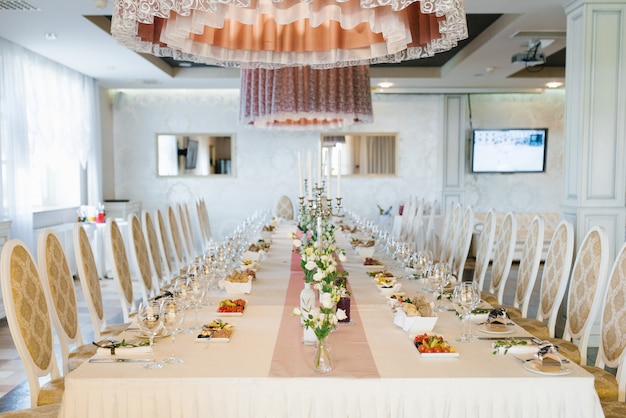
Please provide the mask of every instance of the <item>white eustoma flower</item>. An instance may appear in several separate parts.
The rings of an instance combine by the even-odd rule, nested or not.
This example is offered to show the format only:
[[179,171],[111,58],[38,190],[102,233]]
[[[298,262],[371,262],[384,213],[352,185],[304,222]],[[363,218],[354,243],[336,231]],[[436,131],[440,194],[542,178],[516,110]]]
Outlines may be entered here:
[[327,271],[328,273],[332,273],[336,271],[336,268],[334,264],[330,264],[332,265],[328,266]]
[[337,309],[336,314],[337,319],[339,320],[343,320],[347,319],[347,314],[346,316],[345,310],[341,309]]
[[305,269],[310,270],[315,270],[317,268],[317,264],[313,261],[309,260],[310,261],[307,261],[305,265]]
[[299,248],[303,245],[302,244],[301,240],[297,239],[294,239],[293,241],[293,245],[295,248]]
[[338,257],[341,262],[345,262],[347,259],[346,255],[342,252],[339,252]]
[[316,281],[318,282],[324,279],[325,275],[324,271],[318,270],[313,276],[314,281]]
[[332,296],[330,293],[322,293],[321,297],[320,298],[320,303],[324,308],[329,309],[333,307]]
[[296,307],[295,309],[294,307],[292,314],[296,316],[301,316],[302,314],[302,313],[300,309]]

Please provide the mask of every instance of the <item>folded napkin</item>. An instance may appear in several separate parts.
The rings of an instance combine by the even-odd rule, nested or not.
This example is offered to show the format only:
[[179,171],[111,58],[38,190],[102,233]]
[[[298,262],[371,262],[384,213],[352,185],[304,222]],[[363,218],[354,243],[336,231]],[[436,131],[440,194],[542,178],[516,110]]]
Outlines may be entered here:
[[561,371],[562,361],[560,357],[557,352],[558,347],[550,343],[546,343],[539,348],[537,355],[536,364],[538,369],[544,372],[557,372]]
[[419,333],[432,331],[437,321],[437,317],[407,316],[405,312],[400,309],[395,312],[393,323],[401,328],[406,332],[415,333],[415,334]]
[[117,346],[114,350],[114,355],[112,352],[113,343],[109,346],[105,343],[100,343],[96,352],[96,356],[100,358],[107,357],[115,357],[119,358],[128,357],[139,356],[144,357],[151,353],[151,347],[142,342],[134,343],[128,343],[128,345]]
[[248,294],[251,292],[252,280],[248,280],[248,282],[243,283],[237,282],[233,282],[226,280],[221,280],[219,283],[220,288],[226,289],[227,294],[231,295],[244,294]]

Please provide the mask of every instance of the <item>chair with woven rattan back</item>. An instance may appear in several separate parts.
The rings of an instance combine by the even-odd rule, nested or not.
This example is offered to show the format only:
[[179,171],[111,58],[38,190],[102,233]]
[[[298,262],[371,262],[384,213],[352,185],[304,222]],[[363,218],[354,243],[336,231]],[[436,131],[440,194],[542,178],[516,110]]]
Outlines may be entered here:
[[457,240],[455,252],[451,265],[451,270],[454,275],[456,275],[458,282],[462,281],[464,269],[468,256],[473,232],[474,218],[473,210],[471,206],[467,206],[464,211],[460,221],[459,230],[457,236]]
[[[626,358],[626,304],[624,303],[626,295],[626,244],[623,244],[619,251],[610,273],[604,296],[604,303],[601,313],[600,343],[594,366],[582,365],[586,370],[594,375],[595,381],[595,388],[601,401],[610,403],[619,402],[618,406],[602,405],[607,409],[620,409],[626,414],[626,408],[624,404],[626,392],[626,371],[623,366]],[[604,368],[608,367],[618,370],[615,376]]]
[[498,308],[504,308],[511,319],[527,317],[530,300],[539,270],[541,259],[544,237],[544,220],[539,216],[535,216],[530,225],[524,244],[518,270],[515,296],[513,305],[498,305],[493,307]]
[[133,212],[128,217],[130,248],[130,261],[134,269],[130,269],[139,273],[139,278],[142,285],[140,287],[143,300],[145,301],[149,298],[155,296],[158,292],[158,288],[154,288],[156,280],[153,276],[152,267],[148,248],[139,219]]
[[491,274],[490,287],[488,292],[481,292],[481,298],[492,305],[502,304],[503,296],[506,282],[508,278],[514,254],[517,231],[517,225],[514,213],[508,212],[504,217],[499,231],[499,235],[495,245]]
[[185,263],[185,252],[182,235],[180,230],[178,221],[176,217],[174,209],[169,205],[167,209],[168,215],[169,234],[171,246],[173,249],[174,263],[176,270],[172,273],[177,276]]
[[442,256],[444,251],[445,242],[450,226],[453,211],[455,202],[450,201],[446,206],[442,225],[441,232],[436,243],[436,250],[433,254],[435,260],[442,260]]
[[209,231],[207,227],[205,215],[207,214],[204,211],[202,203],[202,199],[198,199],[195,203],[197,217],[198,221],[201,240],[202,247],[203,251],[208,249],[210,244],[211,239]]
[[563,219],[555,229],[545,260],[541,278],[540,299],[536,318],[513,318],[514,322],[536,337],[543,339],[554,337],[558,312],[565,294],[571,271],[574,251],[574,231],[573,224],[569,221]]
[[480,291],[483,289],[485,276],[492,256],[496,227],[496,219],[495,212],[493,209],[488,211],[483,224],[476,253],[475,266],[473,276],[473,281],[477,284]]
[[135,302],[131,275],[123,237],[118,225],[114,219],[108,218],[106,222],[106,248],[107,256],[112,267],[112,272],[120,300],[124,322],[130,322],[130,319],[136,312],[137,307]]
[[423,246],[423,250],[429,250],[434,253],[436,250],[435,227],[435,218],[437,211],[437,200],[434,200],[430,206],[430,211],[428,215],[428,220],[425,232],[425,236]]
[[411,222],[406,241],[416,244],[417,248],[422,248],[424,240],[423,222],[424,208],[424,199],[418,199],[416,205],[417,205],[413,215],[413,218]]
[[[587,358],[587,349],[591,330],[602,302],[604,286],[606,282],[609,259],[609,243],[608,236],[604,228],[597,226],[590,229],[584,238],[576,256],[570,279],[569,293],[567,303],[567,317],[562,338],[551,338],[547,339],[559,347],[559,352],[574,362],[581,364],[586,364]],[[578,344],[573,343],[577,340]]]
[[77,301],[73,278],[69,266],[68,261],[61,243],[55,233],[50,229],[46,229],[40,233],[38,240],[38,264],[40,275],[50,314],[61,350],[63,376],[76,368],[95,354],[97,348],[92,344],[84,344],[79,322]]
[[455,203],[452,208],[452,212],[446,236],[445,235],[440,261],[452,264],[455,255],[457,242],[457,237],[459,233],[462,207],[460,203]]
[[282,195],[279,199],[276,206],[276,217],[286,220],[294,220],[294,207],[292,202],[290,198],[286,195]]
[[164,264],[161,256],[161,252],[159,244],[159,240],[155,226],[151,216],[149,212],[144,210],[142,213],[142,228],[148,251],[152,269],[154,281],[153,286],[157,292],[158,292],[161,287],[165,285],[168,277],[163,267]]
[[193,241],[190,234],[190,226],[188,222],[183,204],[178,204],[178,219],[180,226],[182,241],[184,251],[184,258],[187,263],[191,263],[195,257],[195,251],[193,247]]
[[[31,407],[53,404],[61,402],[64,389],[64,380],[60,374],[54,351],[54,342],[52,326],[45,294],[39,275],[38,268],[28,248],[19,239],[13,239],[5,242],[0,259],[0,278],[2,294],[6,317],[12,338],[26,372],[30,390]],[[51,377],[48,382],[41,386],[40,378]]]
[[113,339],[125,329],[128,324],[115,324],[107,325],[99,276],[90,241],[84,228],[81,223],[75,223],[73,231],[73,235],[74,249],[78,274],[81,285],[83,296],[89,312],[92,323],[94,335],[94,341],[100,341],[104,339]]

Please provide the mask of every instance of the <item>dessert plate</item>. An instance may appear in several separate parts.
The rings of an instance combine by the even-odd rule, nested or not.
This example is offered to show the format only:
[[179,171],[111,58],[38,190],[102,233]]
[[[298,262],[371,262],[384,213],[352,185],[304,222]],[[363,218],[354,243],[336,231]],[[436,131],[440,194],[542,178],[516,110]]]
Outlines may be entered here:
[[562,365],[560,371],[550,372],[544,371],[538,368],[537,364],[533,361],[529,361],[524,363],[523,367],[527,370],[537,374],[555,376],[567,375],[572,373],[572,369],[565,365]]
[[502,335],[514,333],[515,331],[513,328],[507,327],[505,331],[496,331],[490,330],[485,327],[485,325],[481,325],[476,328],[481,332],[489,334],[495,334]]

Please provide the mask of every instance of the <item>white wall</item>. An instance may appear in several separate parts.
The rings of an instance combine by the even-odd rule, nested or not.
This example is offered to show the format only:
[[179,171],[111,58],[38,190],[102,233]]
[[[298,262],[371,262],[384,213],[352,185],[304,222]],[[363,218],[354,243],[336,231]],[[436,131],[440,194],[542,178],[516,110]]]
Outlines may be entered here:
[[[321,132],[268,131],[237,127],[239,95],[237,90],[124,90],[114,99],[113,114],[114,161],[104,161],[104,169],[114,173],[114,196],[104,195],[108,199],[128,199],[141,201],[144,209],[164,208],[168,204],[184,201],[190,202],[199,197],[206,199],[214,233],[222,236],[257,208],[273,208],[281,195],[286,194],[297,203],[297,152],[316,149]],[[373,219],[377,214],[377,205],[386,208],[392,205],[395,214],[400,203],[409,195],[441,200],[442,179],[443,95],[373,95],[374,123],[351,128],[350,132],[396,132],[400,135],[398,177],[342,178],[343,205]],[[474,127],[508,127],[545,126],[549,127],[548,170],[545,174],[486,175],[466,175],[466,201],[480,209],[494,207],[499,210],[543,210],[558,211],[562,194],[562,137],[564,93],[531,95],[471,95]],[[192,177],[164,178],[156,176],[156,132],[187,132],[235,135],[234,177]],[[112,189],[106,184],[104,190]]]

